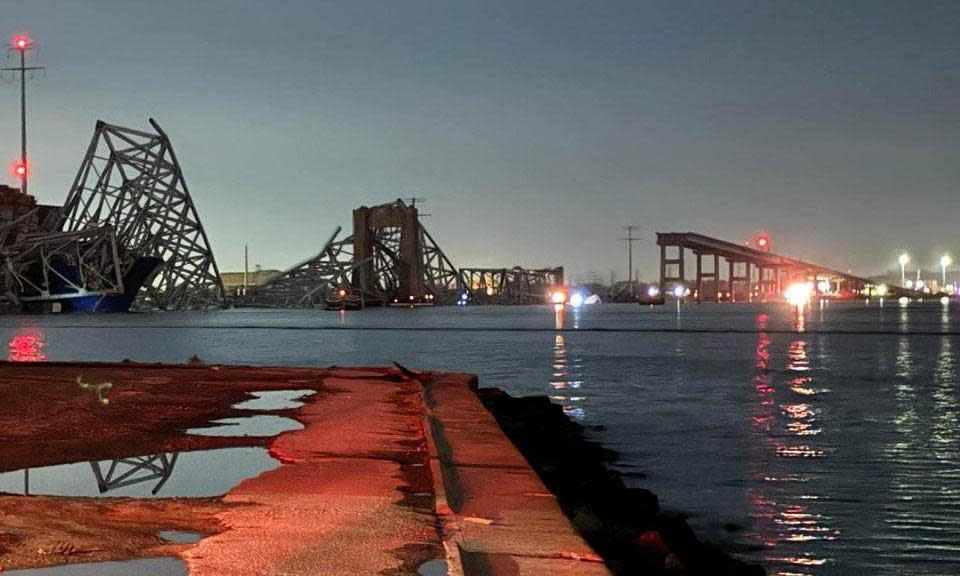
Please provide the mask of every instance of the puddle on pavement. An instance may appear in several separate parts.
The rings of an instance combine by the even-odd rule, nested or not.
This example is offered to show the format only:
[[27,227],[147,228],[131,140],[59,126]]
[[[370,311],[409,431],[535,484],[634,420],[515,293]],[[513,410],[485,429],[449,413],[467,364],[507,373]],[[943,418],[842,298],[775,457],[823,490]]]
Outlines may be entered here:
[[0,493],[85,497],[205,497],[222,495],[245,479],[279,467],[281,463],[270,456],[266,449],[259,447],[241,447],[174,453],[166,453],[112,460],[75,463],[0,473]]
[[269,415],[257,415],[243,418],[230,418],[211,421],[211,427],[187,429],[186,434],[205,436],[237,436],[260,437],[272,437],[284,432],[303,429],[303,425],[293,419]]
[[189,532],[169,530],[165,530],[157,532],[157,536],[166,542],[180,544],[190,544],[198,542],[203,538],[203,535],[195,533]]
[[447,576],[448,570],[445,560],[439,559],[433,559],[421,564],[418,570],[418,576]]
[[313,390],[305,389],[295,390],[259,391],[250,393],[255,397],[232,406],[237,409],[252,410],[279,410],[297,408],[303,406],[304,402],[298,401],[317,393]]
[[177,558],[163,557],[123,561],[73,564],[33,569],[13,570],[3,571],[4,576],[140,576],[146,575],[155,576],[185,576],[189,573],[183,561]]

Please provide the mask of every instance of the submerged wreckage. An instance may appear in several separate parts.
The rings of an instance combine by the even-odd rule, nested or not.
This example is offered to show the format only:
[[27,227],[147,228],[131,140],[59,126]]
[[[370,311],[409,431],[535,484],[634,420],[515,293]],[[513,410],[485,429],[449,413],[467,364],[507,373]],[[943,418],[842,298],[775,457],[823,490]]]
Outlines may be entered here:
[[104,312],[137,309],[200,309],[226,306],[226,301],[216,262],[168,137],[153,119],[149,120],[154,132],[140,131],[99,122],[63,207],[37,204],[34,198],[10,187],[0,187],[0,256],[3,260],[2,297],[4,308],[34,312]]

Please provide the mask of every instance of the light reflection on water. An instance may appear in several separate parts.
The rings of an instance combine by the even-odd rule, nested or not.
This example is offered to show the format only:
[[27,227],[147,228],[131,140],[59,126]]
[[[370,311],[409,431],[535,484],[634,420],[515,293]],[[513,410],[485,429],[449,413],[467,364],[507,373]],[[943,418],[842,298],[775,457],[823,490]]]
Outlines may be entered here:
[[[477,372],[483,385],[498,386],[515,395],[546,394],[585,424],[604,426],[589,433],[622,455],[622,464],[647,475],[631,475],[628,483],[655,491],[666,508],[689,512],[691,525],[706,539],[734,547],[742,557],[763,561],[772,573],[826,576],[849,573],[938,575],[960,573],[960,388],[957,353],[960,322],[956,310],[937,302],[903,305],[887,301],[885,310],[876,302],[811,306],[800,319],[784,306],[757,304],[685,304],[679,317],[674,306],[599,305],[559,313],[551,307],[379,310],[340,314],[311,311],[233,311],[217,314],[151,314],[105,317],[0,318],[0,329],[9,343],[27,323],[42,331],[40,354],[55,360],[122,360],[182,362],[195,353],[206,362],[294,365],[402,364],[427,369]],[[729,534],[721,528],[726,523],[742,524],[744,531]]]
[[[761,313],[757,323],[759,331],[754,363],[757,372],[753,379],[757,397],[753,420],[758,449],[754,454],[756,484],[751,493],[753,528],[752,536],[760,550],[760,559],[774,574],[785,575],[817,574],[816,569],[831,563],[827,547],[810,545],[814,542],[826,542],[838,538],[840,532],[832,527],[831,519],[820,511],[820,496],[811,485],[816,476],[816,459],[824,458],[828,453],[816,440],[823,431],[818,418],[821,396],[827,391],[818,388],[807,339],[799,338],[789,341],[785,355],[771,349],[771,340],[765,332],[767,317]],[[777,363],[782,357],[785,361],[784,369],[778,369]]]

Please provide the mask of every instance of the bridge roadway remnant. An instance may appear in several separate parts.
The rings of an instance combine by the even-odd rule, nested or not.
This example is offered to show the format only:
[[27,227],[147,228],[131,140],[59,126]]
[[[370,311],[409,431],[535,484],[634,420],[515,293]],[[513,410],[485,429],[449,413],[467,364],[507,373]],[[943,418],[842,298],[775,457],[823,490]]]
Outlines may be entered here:
[[[829,283],[829,292],[840,297],[866,297],[876,293],[876,287],[871,280],[767,251],[690,232],[682,233],[657,233],[657,243],[660,247],[660,284],[662,293],[667,294],[677,285],[687,287],[686,265],[688,249],[695,258],[696,273],[694,283],[691,287],[693,298],[698,301],[742,300],[749,301],[779,297],[790,284],[798,282],[812,282],[819,293],[821,282]],[[887,294],[891,297],[916,296],[915,292],[896,286],[889,286]],[[721,258],[727,265],[721,265]]]
[[553,288],[564,284],[564,267],[537,269],[528,269],[517,266],[513,268],[462,268],[460,272],[474,302],[482,304],[542,304],[546,295]]

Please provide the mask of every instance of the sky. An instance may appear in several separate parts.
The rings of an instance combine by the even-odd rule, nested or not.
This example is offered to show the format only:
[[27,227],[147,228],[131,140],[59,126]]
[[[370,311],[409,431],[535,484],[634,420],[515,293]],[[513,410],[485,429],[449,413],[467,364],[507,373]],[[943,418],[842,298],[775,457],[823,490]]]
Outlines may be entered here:
[[[640,227],[634,265],[645,279],[658,275],[656,232],[693,231],[739,242],[764,229],[778,252],[864,275],[896,268],[896,256],[906,249],[916,263],[932,268],[945,250],[960,260],[960,32],[960,2],[725,2],[553,0],[346,1],[0,0],[0,34],[27,33],[38,45],[30,63],[47,69],[27,85],[32,194],[45,203],[63,203],[98,119],[145,130],[153,116],[170,137],[222,271],[242,269],[243,243],[249,243],[252,263],[280,269],[317,252],[336,226],[350,227],[352,208],[413,196],[426,198],[424,223],[455,266],[565,266],[573,280],[626,278],[627,258],[623,225]],[[7,75],[0,84],[0,157],[12,165],[19,153],[19,85]]]

